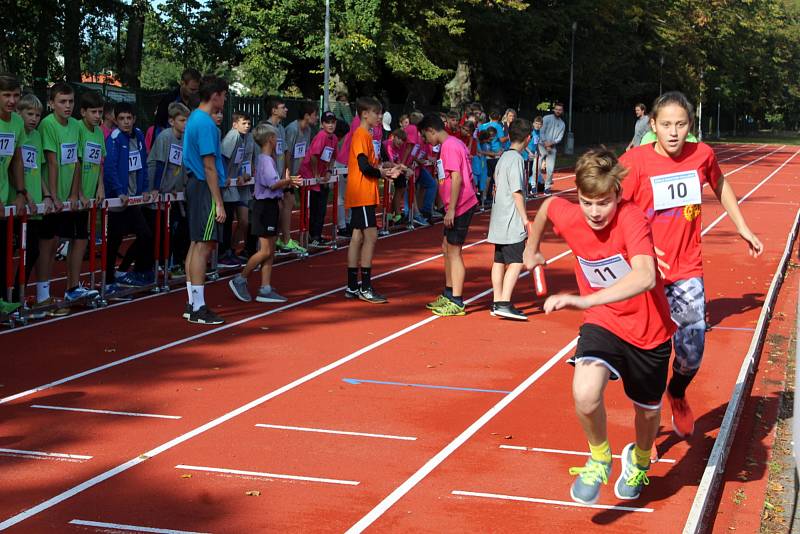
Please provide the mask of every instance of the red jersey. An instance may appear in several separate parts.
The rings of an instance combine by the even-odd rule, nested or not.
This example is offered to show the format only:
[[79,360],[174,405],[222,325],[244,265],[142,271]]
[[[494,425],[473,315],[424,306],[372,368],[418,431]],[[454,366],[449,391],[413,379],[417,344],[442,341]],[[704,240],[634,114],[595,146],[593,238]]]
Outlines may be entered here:
[[[548,207],[547,216],[553,224],[555,232],[563,237],[576,257],[575,274],[581,296],[585,296],[610,286],[631,271],[630,260],[637,255],[655,256],[650,228],[642,212],[632,203],[624,201],[620,202],[615,216],[603,230],[595,231],[589,227],[580,206],[561,198],[554,198]],[[656,347],[669,339],[675,330],[666,298],[662,280],[657,271],[655,288],[629,299],[587,309],[584,313],[584,322],[601,326],[634,346],[647,350]]]
[[703,185],[707,183],[713,188],[717,187],[722,173],[712,149],[704,143],[686,143],[680,156],[675,159],[656,153],[653,143],[637,147],[625,153],[619,160],[629,171],[622,184],[623,198],[634,202],[645,214],[651,226],[655,246],[666,253],[662,259],[671,267],[665,271],[665,281],[669,284],[682,280],[703,275],[701,244],[702,219],[701,214],[701,199]]

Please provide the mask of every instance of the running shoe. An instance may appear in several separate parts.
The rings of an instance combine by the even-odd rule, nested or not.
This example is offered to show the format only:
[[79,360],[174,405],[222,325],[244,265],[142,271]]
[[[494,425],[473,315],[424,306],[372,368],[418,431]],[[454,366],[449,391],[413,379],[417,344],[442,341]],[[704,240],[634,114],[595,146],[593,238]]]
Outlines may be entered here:
[[291,252],[286,243],[284,243],[281,239],[277,239],[276,242],[276,251],[278,252],[287,253]]
[[187,302],[185,306],[184,313],[183,311],[182,317],[187,320],[190,319],[191,313],[192,315],[193,308],[191,304]]
[[490,305],[489,309],[490,311],[490,315],[494,317],[495,315],[496,317],[496,305],[493,301]]
[[264,303],[283,303],[288,301],[287,298],[279,294],[272,289],[267,290],[265,287],[261,287],[256,297],[256,301]]
[[286,242],[285,248],[292,252],[299,254],[306,254],[308,249],[303,248],[298,242],[291,238],[287,244]]
[[494,315],[510,319],[527,321],[528,319],[527,315],[513,306],[513,304],[493,304],[494,308]]
[[344,294],[345,298],[352,299],[354,299],[359,298],[360,290],[360,288],[355,289],[351,289],[347,287],[346,286]]
[[359,299],[363,301],[375,304],[379,304],[388,303],[388,300],[383,296],[379,294],[371,287],[361,288],[358,295]]
[[49,311],[46,309],[56,304],[56,300],[52,297],[44,300],[36,303],[32,306],[30,313],[27,314],[28,318],[33,319],[43,319],[49,315]]
[[552,195],[552,189],[548,187],[545,187],[543,193],[545,196],[549,196]]
[[464,305],[460,306],[448,298],[447,300],[448,301],[441,306],[431,310],[435,315],[440,316],[462,316],[466,314]]
[[99,292],[93,289],[89,289],[85,287],[81,284],[73,289],[66,292],[65,295],[65,300],[68,302],[73,302],[84,299],[93,299],[99,296]]
[[430,223],[420,214],[416,214],[413,219],[414,224],[415,224],[422,227],[426,227],[430,226]]
[[322,238],[315,238],[309,243],[309,247],[313,247],[318,248],[327,247],[331,246],[332,242],[324,239]]
[[247,280],[240,275],[238,275],[230,279],[228,284],[234,295],[237,299],[243,302],[251,302],[253,297],[249,294]]
[[220,267],[227,267],[225,268],[234,267],[241,267],[241,261],[231,252],[229,251],[218,258],[217,265]]
[[337,230],[337,237],[344,238],[350,238],[352,235],[352,231],[347,227],[338,227]]
[[145,285],[150,285],[155,284],[155,275],[154,271],[148,271],[144,272],[133,272],[137,279]]
[[225,321],[205,305],[196,311],[192,311],[188,320],[191,323],[197,324],[216,325],[223,324]]
[[117,279],[117,284],[124,287],[142,287],[150,285],[142,279],[137,273],[132,272],[128,272],[122,277]]
[[590,457],[587,461],[584,467],[573,467],[569,468],[569,474],[577,477],[573,483],[570,490],[570,495],[573,500],[579,503],[590,505],[595,504],[598,500],[601,484],[607,484],[612,470],[611,462],[605,462],[597,461]]
[[447,302],[449,302],[449,300],[445,295],[441,294],[436,297],[436,299],[426,304],[426,309],[433,310],[443,305]]
[[0,299],[0,313],[4,314],[8,314],[12,313],[18,309],[21,305],[20,303],[8,302],[4,300]]
[[114,278],[117,282],[118,281],[125,277],[128,273],[127,271],[120,271],[118,270],[114,272]]
[[639,497],[644,486],[649,485],[649,479],[647,475],[648,468],[642,468],[636,464],[634,456],[634,443],[630,443],[623,449],[622,456],[622,471],[615,485],[615,494],[619,499],[626,500],[635,500]]
[[681,398],[673,398],[667,390],[667,395],[672,411],[672,423],[674,431],[681,437],[685,437],[691,435],[694,430],[694,418],[693,413],[685,397]]
[[183,265],[175,265],[170,268],[170,277],[173,278],[185,277],[186,275],[185,269]]
[[239,261],[241,265],[245,265],[248,261],[251,254],[246,251],[243,250],[241,254],[235,254],[235,258]]

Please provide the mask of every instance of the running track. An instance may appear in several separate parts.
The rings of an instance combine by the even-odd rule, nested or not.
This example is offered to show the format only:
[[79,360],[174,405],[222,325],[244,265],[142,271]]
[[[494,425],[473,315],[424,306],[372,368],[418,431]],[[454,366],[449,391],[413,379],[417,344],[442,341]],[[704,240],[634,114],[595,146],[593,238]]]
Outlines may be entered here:
[[[152,532],[383,531],[566,531],[578,528],[608,532],[676,532],[684,522],[768,286],[776,268],[797,209],[800,153],[788,146],[716,146],[723,168],[740,197],[749,224],[765,243],[766,253],[758,261],[747,258],[728,218],[720,219],[703,240],[711,324],[704,366],[691,391],[699,435],[688,443],[669,434],[669,409],[665,409],[659,447],[663,461],[651,469],[651,484],[639,501],[619,503],[607,486],[596,509],[571,505],[567,467],[583,464],[584,440],[571,409],[571,368],[562,362],[572,349],[580,317],[579,312],[538,313],[527,278],[522,278],[514,297],[532,316],[527,324],[489,318],[491,246],[485,243],[488,213],[474,219],[465,256],[468,271],[465,295],[472,300],[467,317],[434,319],[423,307],[441,287],[440,226],[380,240],[374,267],[376,286],[392,300],[388,306],[372,306],[343,299],[344,250],[280,266],[274,270],[274,285],[291,300],[282,307],[237,303],[223,281],[207,288],[207,299],[229,322],[221,328],[197,327],[179,319],[186,296],[180,291],[1,334],[0,384],[0,527],[15,532],[127,531],[125,525]],[[609,438],[616,453],[632,438],[632,411],[618,384],[608,386]],[[545,245],[550,291],[575,290],[571,256],[564,244],[551,238]],[[706,188],[705,225],[710,225],[723,211]],[[568,195],[572,179],[563,179],[556,186]]]

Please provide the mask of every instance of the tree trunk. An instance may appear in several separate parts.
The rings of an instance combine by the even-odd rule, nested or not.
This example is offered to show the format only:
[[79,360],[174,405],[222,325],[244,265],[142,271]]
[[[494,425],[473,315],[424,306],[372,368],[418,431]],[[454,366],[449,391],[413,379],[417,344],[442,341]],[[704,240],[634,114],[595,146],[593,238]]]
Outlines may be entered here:
[[145,16],[148,6],[147,0],[134,0],[129,11],[129,17],[127,25],[125,53],[122,68],[120,72],[122,82],[129,87],[134,88],[140,88],[140,81],[139,77],[141,72]]
[[79,0],[65,0],[63,3],[64,15],[64,21],[62,38],[63,48],[65,77],[67,81],[76,82],[80,82],[82,77],[81,60],[81,34],[83,15],[81,7],[82,2]]
[[47,90],[49,78],[49,66],[51,55],[51,47],[53,32],[52,24],[48,22],[54,19],[47,15],[48,9],[56,7],[47,2],[40,4],[41,13],[37,13],[39,23],[36,25],[37,29],[35,49],[35,56],[33,60],[32,71],[34,93],[41,99],[43,103],[47,103]]

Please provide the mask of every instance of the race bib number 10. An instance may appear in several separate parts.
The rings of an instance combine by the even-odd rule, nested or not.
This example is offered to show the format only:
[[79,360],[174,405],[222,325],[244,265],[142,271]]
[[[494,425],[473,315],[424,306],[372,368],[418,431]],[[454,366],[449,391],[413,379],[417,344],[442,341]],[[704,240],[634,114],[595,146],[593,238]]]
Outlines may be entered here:
[[620,253],[612,257],[596,260],[587,260],[577,256],[577,258],[584,275],[592,288],[606,288],[613,285],[631,271],[631,267]]
[[656,211],[696,204],[701,204],[701,191],[702,189],[699,176],[696,170],[692,170],[650,177],[652,187],[654,203],[653,208]]

